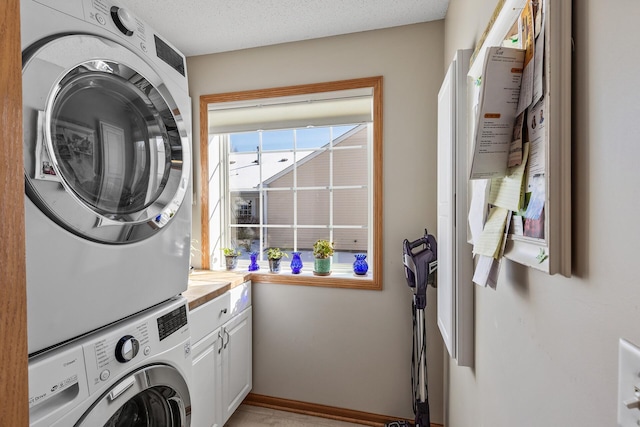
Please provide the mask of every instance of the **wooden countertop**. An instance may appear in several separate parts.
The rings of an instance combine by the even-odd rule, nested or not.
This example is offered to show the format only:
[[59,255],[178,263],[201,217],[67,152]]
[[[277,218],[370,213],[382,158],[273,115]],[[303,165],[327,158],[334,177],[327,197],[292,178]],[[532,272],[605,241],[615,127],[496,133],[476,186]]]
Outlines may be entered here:
[[224,271],[202,270],[195,270],[189,275],[188,288],[182,295],[187,298],[190,310],[191,310],[211,300],[250,279],[250,273]]

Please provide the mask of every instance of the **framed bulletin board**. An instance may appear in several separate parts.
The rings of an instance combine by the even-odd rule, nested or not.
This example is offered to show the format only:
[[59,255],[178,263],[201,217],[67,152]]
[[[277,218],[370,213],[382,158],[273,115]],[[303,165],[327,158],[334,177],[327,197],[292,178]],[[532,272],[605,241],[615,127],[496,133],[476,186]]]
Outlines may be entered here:
[[[488,94],[494,70],[489,65],[496,55],[503,53],[500,48],[514,49],[506,51],[522,58],[520,93],[531,91],[531,98],[520,95],[514,115],[514,131],[506,147],[505,159],[514,168],[504,168],[515,172],[517,160],[511,161],[511,156],[520,154],[522,169],[521,204],[509,210],[500,249],[496,251],[494,259],[498,260],[502,257],[549,274],[571,275],[571,53],[572,49],[571,28],[571,0],[501,0],[472,55],[468,75],[467,94],[469,158],[468,167],[469,189],[468,205],[469,217],[468,242],[478,244],[478,227],[473,224],[484,224],[493,208],[496,197],[491,188],[495,188],[497,178],[489,173],[477,172],[483,153],[491,150],[483,139],[488,132],[482,126],[488,113],[484,108],[487,99],[495,99],[494,94]],[[520,149],[512,143],[519,138],[521,142]]]

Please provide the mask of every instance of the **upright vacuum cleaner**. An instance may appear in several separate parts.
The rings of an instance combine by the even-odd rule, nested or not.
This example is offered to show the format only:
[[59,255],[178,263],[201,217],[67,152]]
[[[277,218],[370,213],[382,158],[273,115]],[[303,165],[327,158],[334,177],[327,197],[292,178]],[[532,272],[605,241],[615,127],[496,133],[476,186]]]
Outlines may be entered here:
[[[428,398],[426,354],[426,329],[424,312],[427,304],[426,293],[428,285],[436,286],[437,254],[437,244],[435,238],[425,230],[424,236],[414,241],[403,240],[403,262],[407,283],[413,292],[412,308],[413,318],[413,346],[411,379],[414,402],[413,407],[416,427],[430,427],[430,418]],[[390,427],[399,427],[409,425],[405,422],[393,422],[386,425]]]

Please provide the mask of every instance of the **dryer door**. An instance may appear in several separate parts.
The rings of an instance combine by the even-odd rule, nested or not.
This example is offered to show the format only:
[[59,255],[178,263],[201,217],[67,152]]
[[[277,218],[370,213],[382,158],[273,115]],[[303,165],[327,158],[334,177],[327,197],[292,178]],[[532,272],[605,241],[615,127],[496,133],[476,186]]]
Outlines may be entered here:
[[187,132],[179,109],[165,83],[154,69],[138,55],[120,44],[93,35],[69,35],[26,49],[23,53],[23,104],[25,177],[27,194],[35,204],[55,222],[81,237],[98,242],[118,244],[139,241],[157,232],[170,221],[180,207],[187,191],[190,171],[190,150]]
[[156,427],[190,427],[191,403],[187,383],[177,370],[165,365],[156,365],[147,367],[120,381],[104,394],[83,416],[76,424],[76,427],[96,427],[100,426],[111,427],[135,426]]

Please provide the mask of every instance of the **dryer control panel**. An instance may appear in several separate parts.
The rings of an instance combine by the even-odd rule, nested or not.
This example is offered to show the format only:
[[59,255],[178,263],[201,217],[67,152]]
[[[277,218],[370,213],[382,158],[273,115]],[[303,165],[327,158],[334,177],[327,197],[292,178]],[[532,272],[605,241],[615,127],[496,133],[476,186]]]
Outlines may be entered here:
[[185,58],[180,52],[159,36],[140,19],[128,9],[111,0],[84,0],[85,12],[85,19],[89,22],[107,29],[138,48],[143,53],[151,58],[155,56],[180,74],[184,78],[186,74]]
[[138,54],[142,54],[153,61],[158,66],[171,67],[172,73],[176,72],[180,74],[172,74],[173,79],[180,85],[184,92],[188,93],[186,77],[186,60],[183,54],[181,53],[166,40],[160,36],[149,26],[126,7],[126,3],[113,0],[34,0],[35,2],[46,6],[70,16],[108,31],[114,35],[114,39],[121,41],[133,48]]

